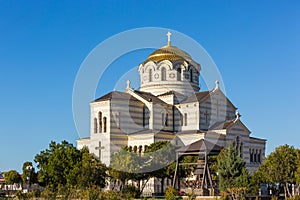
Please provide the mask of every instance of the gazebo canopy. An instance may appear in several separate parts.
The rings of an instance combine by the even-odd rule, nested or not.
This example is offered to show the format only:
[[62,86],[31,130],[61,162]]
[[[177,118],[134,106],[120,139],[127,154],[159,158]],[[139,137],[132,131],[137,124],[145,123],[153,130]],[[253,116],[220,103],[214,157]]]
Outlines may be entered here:
[[223,148],[218,145],[214,144],[206,140],[202,139],[195,142],[190,144],[191,145],[184,146],[176,150],[177,153],[180,154],[194,154],[196,153],[210,155],[215,155],[219,154],[219,153],[222,149]]

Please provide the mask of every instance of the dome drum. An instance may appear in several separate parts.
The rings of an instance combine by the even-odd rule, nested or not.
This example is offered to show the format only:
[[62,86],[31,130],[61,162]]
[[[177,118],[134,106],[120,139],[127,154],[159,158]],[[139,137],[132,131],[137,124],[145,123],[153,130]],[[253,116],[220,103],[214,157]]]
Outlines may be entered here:
[[146,61],[145,61],[139,65],[140,80],[141,86],[140,90],[158,95],[167,92],[171,90],[181,93],[187,96],[192,93],[199,91],[200,64],[193,61],[190,55],[174,46],[165,46],[151,53]]

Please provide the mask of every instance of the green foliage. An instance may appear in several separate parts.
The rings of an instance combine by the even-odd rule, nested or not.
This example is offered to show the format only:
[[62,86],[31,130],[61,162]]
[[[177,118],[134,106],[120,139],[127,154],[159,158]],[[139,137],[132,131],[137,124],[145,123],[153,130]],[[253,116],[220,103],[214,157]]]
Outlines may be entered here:
[[138,188],[134,186],[130,185],[129,185],[125,187],[123,191],[123,196],[127,199],[134,198],[138,198],[140,194],[140,192]]
[[296,161],[297,165],[297,170],[295,174],[296,183],[299,185],[300,185],[300,150],[299,149],[295,150],[297,151],[297,163]]
[[269,155],[264,163],[259,167],[258,172],[259,173],[261,174],[262,178],[261,182],[272,183],[281,183],[283,184],[287,182],[294,183],[296,182],[295,172],[297,171],[297,153],[296,149],[292,146],[287,145],[283,145],[276,148],[274,152],[273,152]]
[[258,179],[257,182],[260,182],[274,184],[279,184],[284,186],[285,195],[286,197],[291,196],[289,189],[288,184],[292,184],[299,183],[299,150],[294,148],[295,147],[287,145],[283,145],[276,148],[274,152],[272,152],[258,169],[255,175]]
[[135,174],[140,172],[141,161],[142,159],[136,154],[122,149],[122,150],[117,153],[113,154],[111,160],[110,170],[109,172],[111,177],[114,179],[120,180],[124,186],[127,180],[132,179],[134,178]]
[[165,196],[166,200],[177,200],[178,198],[178,191],[173,187],[171,186],[167,188],[166,191],[166,192]]
[[41,184],[50,188],[54,189],[54,191],[58,189],[61,184],[68,187],[78,186],[84,188],[85,188],[91,185],[97,185],[101,187],[105,186],[106,167],[99,162],[93,155],[89,154],[87,149],[85,147],[80,151],[76,149],[73,145],[65,141],[61,143],[50,142],[49,148],[41,152],[35,156],[35,160],[38,164],[39,172],[39,180]]
[[96,159],[93,155],[88,152],[88,149],[84,148],[81,151],[81,163],[80,168],[76,168],[76,173],[74,174],[79,174],[79,176],[77,177],[72,177],[77,180],[77,185],[81,187],[81,188],[85,188],[89,187],[93,185],[103,187],[105,186],[106,170],[108,169]]
[[7,172],[4,172],[4,177],[7,184],[9,184],[20,183],[21,181],[21,179],[19,173],[15,170],[11,170]]
[[[143,189],[150,177],[154,177],[162,179],[162,180],[167,177],[172,177],[174,173],[175,168],[175,164],[173,162],[175,159],[175,147],[170,144],[170,142],[162,141],[151,144],[147,149],[144,154],[140,155],[129,151],[129,147],[125,147],[120,151],[112,155],[110,168],[109,173],[113,180],[117,180],[121,181],[123,187],[129,179],[137,182],[141,193]],[[141,187],[139,184],[141,180],[144,180],[144,183]]]
[[42,192],[40,196],[41,199],[54,199],[52,200],[59,199],[75,199],[96,200],[117,200],[132,199],[132,195],[131,197],[130,195],[132,191],[127,193],[123,193],[110,190],[105,192],[98,186],[91,186],[85,189],[77,187],[71,187],[59,186],[59,188],[55,191],[51,188],[47,188],[43,191]]
[[[186,177],[188,177],[194,170],[197,166],[196,164],[194,165],[181,165],[180,168],[181,176]],[[197,163],[198,157],[199,156],[194,156],[186,155],[188,156],[183,156],[181,159],[181,163]]]
[[229,188],[231,188],[248,187],[249,181],[249,175],[245,167],[245,164],[239,153],[237,151],[235,147],[234,147],[230,144],[227,149],[223,149],[219,155],[217,159],[218,163],[219,186],[220,191],[227,192]]
[[193,193],[189,193],[187,194],[188,200],[195,200],[196,199],[196,195]]
[[[33,162],[27,161],[23,163],[22,169],[23,173],[22,176],[22,180],[24,183],[28,183],[27,177],[28,178],[29,176],[29,184],[36,183],[38,182],[37,177],[37,173],[35,173],[35,169],[32,166],[33,166],[32,163]],[[29,169],[28,169],[28,166],[30,166],[33,168]]]

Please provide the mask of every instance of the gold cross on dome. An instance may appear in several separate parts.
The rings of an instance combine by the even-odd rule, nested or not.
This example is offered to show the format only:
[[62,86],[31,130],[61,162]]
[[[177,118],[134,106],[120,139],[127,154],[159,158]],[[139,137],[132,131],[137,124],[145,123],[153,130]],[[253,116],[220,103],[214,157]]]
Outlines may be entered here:
[[167,34],[166,34],[168,38],[168,46],[172,45],[171,44],[171,32],[169,30]]

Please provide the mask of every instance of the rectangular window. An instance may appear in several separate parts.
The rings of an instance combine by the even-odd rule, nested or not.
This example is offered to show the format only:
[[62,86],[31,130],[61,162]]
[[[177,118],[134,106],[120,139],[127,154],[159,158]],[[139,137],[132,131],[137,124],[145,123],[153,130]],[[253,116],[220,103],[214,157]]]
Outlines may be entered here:
[[184,126],[187,126],[187,113],[185,113],[184,116]]

